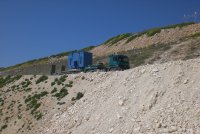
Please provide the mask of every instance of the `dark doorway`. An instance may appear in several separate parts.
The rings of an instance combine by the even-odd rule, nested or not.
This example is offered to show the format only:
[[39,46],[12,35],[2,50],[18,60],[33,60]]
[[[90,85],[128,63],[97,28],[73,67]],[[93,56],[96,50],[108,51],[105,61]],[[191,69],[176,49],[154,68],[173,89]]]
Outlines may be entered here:
[[52,65],[51,68],[51,75],[55,74],[56,70],[56,65]]
[[66,68],[65,68],[64,64],[61,68],[61,72],[64,72]]

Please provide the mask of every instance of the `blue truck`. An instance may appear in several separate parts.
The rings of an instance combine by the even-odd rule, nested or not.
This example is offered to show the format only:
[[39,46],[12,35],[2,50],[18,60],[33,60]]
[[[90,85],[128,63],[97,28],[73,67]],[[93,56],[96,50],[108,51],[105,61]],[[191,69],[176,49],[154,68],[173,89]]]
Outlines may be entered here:
[[114,54],[109,56],[108,59],[108,66],[105,66],[103,63],[93,64],[93,54],[88,52],[80,51],[75,51],[77,52],[73,52],[68,55],[68,72],[80,72],[82,71],[87,72],[91,72],[99,70],[104,71],[119,70],[123,70],[128,69],[130,68],[129,61],[128,57],[124,55],[120,55]]

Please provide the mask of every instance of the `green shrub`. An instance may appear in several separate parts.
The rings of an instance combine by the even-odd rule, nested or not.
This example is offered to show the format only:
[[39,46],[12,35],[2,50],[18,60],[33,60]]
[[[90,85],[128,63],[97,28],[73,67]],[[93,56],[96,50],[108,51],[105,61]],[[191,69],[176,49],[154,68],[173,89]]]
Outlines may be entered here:
[[36,84],[38,84],[47,80],[49,78],[47,76],[43,75],[37,80],[36,79]]
[[69,84],[72,85],[73,83],[73,81],[69,81]]
[[28,110],[31,109],[31,114],[34,115],[34,116],[37,120],[39,116],[40,118],[40,113],[38,117],[38,111],[37,110],[41,105],[41,103],[37,101],[39,100],[43,97],[47,95],[49,93],[46,91],[44,91],[38,94],[36,94],[32,96],[29,95],[25,100],[26,105]]
[[57,81],[57,85],[61,85],[63,83],[60,81],[61,80]]
[[55,87],[51,92],[52,95],[54,93],[57,92],[57,88]]
[[146,35],[150,37],[150,36],[154,36],[156,33],[160,33],[161,31],[161,29],[157,28],[153,29],[152,29],[146,32]]
[[69,84],[65,84],[65,87],[71,87],[73,86]]
[[14,85],[10,88],[14,90],[16,90],[14,89],[18,86]]
[[22,103],[21,105],[20,103],[18,107],[22,107]]
[[34,113],[41,105],[41,103],[38,103],[35,99],[33,102],[32,100],[32,104],[31,102],[29,106],[32,108],[31,113],[31,114],[35,114]]
[[59,79],[57,77],[54,81],[54,82],[51,83],[51,87],[52,86],[56,84],[59,85],[63,84],[61,85],[65,85],[62,83],[65,82],[67,77],[69,76],[66,75],[61,76]]
[[22,116],[18,114],[17,118],[18,116],[18,119],[20,119],[22,118]]
[[59,79],[57,78],[55,78],[55,82],[59,81]]
[[188,37],[190,37],[195,38],[200,37],[200,32],[196,32],[198,33],[195,33]]
[[0,99],[0,106],[3,106],[4,105],[4,101],[1,97]]
[[28,92],[31,91],[32,88],[28,88],[24,89],[24,91]]
[[78,92],[76,96],[77,97],[73,97],[72,100],[73,101],[81,99],[84,95],[83,93],[79,92]]
[[138,37],[141,37],[139,36],[144,35],[140,33],[138,34],[134,34],[128,38],[126,42],[124,43],[129,43],[130,42]]
[[32,82],[27,79],[28,80],[26,80],[21,83],[23,88],[27,88],[28,86],[32,84]]
[[36,113],[35,111],[34,118],[37,120],[41,119],[43,115],[41,114],[43,113],[41,113],[37,111]]
[[1,132],[2,130],[7,128],[7,124],[3,125],[1,128]]
[[22,86],[26,84],[26,81],[23,81],[21,84]]
[[73,85],[73,81],[69,81],[69,84],[65,84],[65,87],[72,87]]
[[116,36],[115,36],[109,39],[105,42],[104,43],[104,44],[108,44],[108,43],[112,45],[122,40],[131,36],[133,34],[129,33],[125,33],[127,34],[123,34]]
[[55,81],[51,83],[51,86],[54,86],[56,84]]
[[7,76],[4,78],[5,77],[0,77],[0,88],[1,88],[6,85],[10,83],[14,82],[18,80],[23,76],[21,75],[11,76],[9,75]]
[[80,50],[85,51],[87,52],[91,50],[97,46],[90,46],[82,49]]
[[35,97],[39,99],[47,95],[49,93],[46,91],[45,91],[41,92],[42,93],[35,95],[38,97]]
[[64,82],[68,76],[66,75],[62,75],[64,76],[61,76],[59,80],[62,82]]
[[[32,84],[31,80],[30,82],[29,79],[24,79],[26,80],[21,83],[23,90],[23,91],[27,92],[31,91],[31,88],[27,88],[30,87],[28,86]],[[18,89],[19,89],[19,88],[18,87]]]
[[62,105],[66,103],[64,102],[57,102],[58,105]]
[[68,90],[64,87],[59,91],[61,92],[57,93],[54,95],[52,95],[58,99],[56,100],[61,100],[63,98],[67,95],[68,95]]

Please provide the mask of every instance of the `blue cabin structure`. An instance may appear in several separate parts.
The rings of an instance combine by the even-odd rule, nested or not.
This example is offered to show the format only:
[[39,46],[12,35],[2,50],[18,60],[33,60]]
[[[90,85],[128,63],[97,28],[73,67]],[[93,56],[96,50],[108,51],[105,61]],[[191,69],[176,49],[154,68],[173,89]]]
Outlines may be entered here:
[[73,52],[68,55],[68,67],[69,71],[71,69],[84,69],[86,66],[91,65],[92,65],[92,55],[93,57],[92,53],[81,51],[75,51],[77,52]]

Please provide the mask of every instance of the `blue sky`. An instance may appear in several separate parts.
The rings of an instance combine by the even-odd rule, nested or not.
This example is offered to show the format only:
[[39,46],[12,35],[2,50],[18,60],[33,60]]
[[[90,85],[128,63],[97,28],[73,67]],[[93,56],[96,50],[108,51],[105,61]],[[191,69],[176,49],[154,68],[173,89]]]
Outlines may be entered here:
[[4,67],[17,64],[29,60],[43,57],[58,53],[81,48],[91,45],[99,45],[109,38],[122,33],[143,31],[150,28],[168,25],[183,22],[183,18],[184,14],[188,15],[192,15],[195,11],[200,13],[200,0],[0,0],[0,67]]

